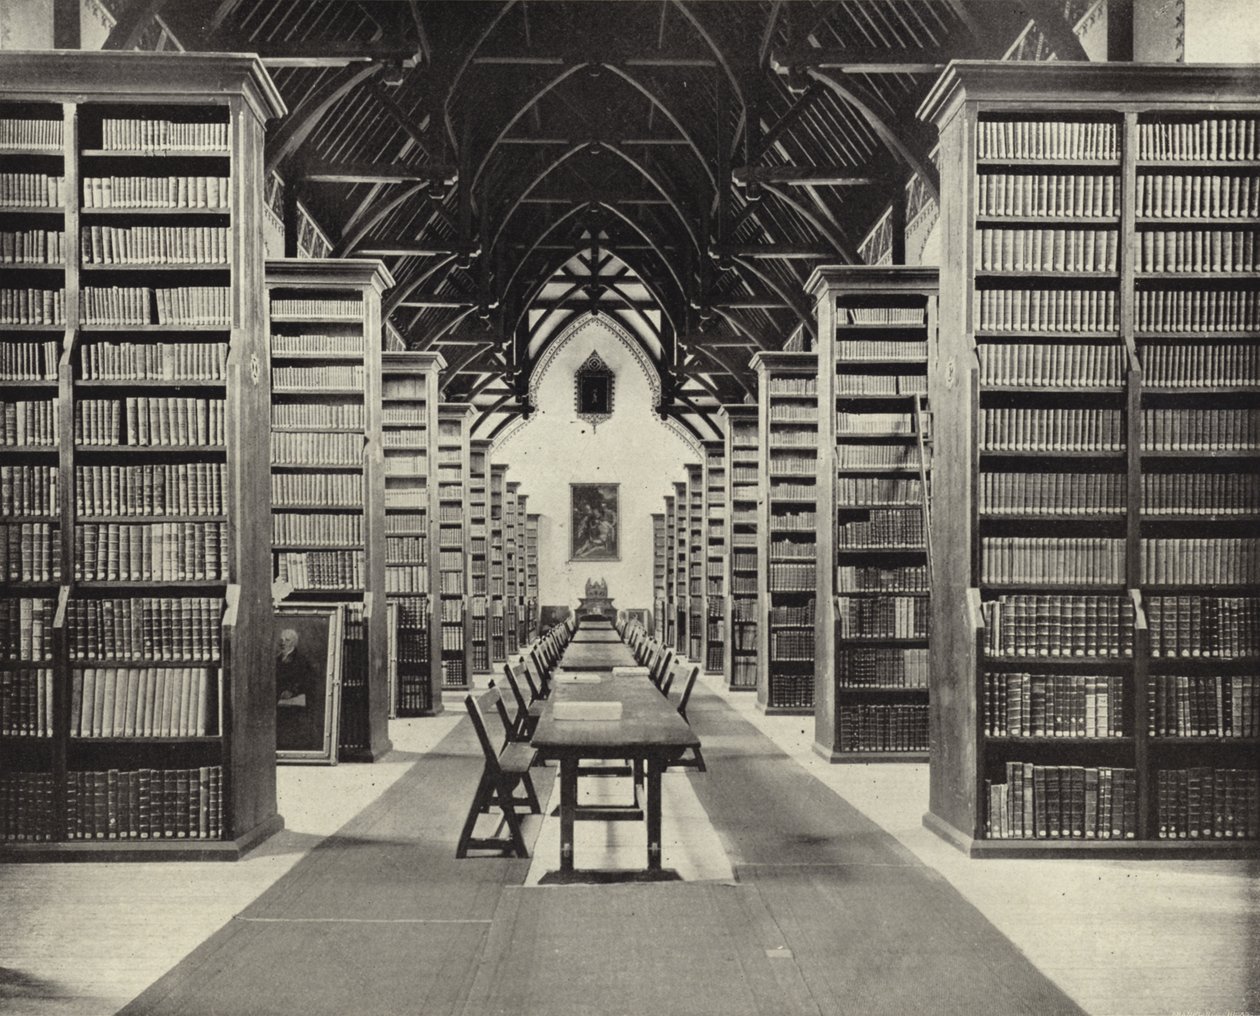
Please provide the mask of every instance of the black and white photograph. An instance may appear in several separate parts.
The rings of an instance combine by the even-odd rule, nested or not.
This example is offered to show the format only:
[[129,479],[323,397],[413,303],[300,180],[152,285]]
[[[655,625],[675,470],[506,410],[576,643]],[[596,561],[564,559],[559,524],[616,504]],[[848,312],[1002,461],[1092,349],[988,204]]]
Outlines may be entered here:
[[1260,0],[0,0],[0,1016],[126,1016],[1260,1016]]

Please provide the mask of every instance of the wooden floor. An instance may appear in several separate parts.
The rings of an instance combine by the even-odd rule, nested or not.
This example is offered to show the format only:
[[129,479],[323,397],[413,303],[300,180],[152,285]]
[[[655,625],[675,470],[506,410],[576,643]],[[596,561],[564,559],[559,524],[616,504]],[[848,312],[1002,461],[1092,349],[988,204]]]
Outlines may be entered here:
[[[812,732],[801,718],[761,716],[748,695],[730,695],[711,681],[711,688],[801,765],[947,880],[1061,990],[1087,1011],[1101,1013],[1260,1013],[1260,871],[1247,862],[970,861],[921,827],[927,788],[926,766],[828,766],[809,750]],[[319,841],[378,798],[453,727],[461,713],[453,710],[442,718],[391,723],[391,735],[398,750],[379,765],[280,770],[281,803],[289,828],[240,864],[22,865],[0,867],[0,1012],[100,1014],[116,1011],[262,894]],[[719,886],[729,870],[698,802],[679,780],[666,813],[675,815],[674,841],[687,843],[678,866],[690,877]],[[579,844],[597,863],[619,865],[635,846],[621,830]],[[553,850],[545,821],[535,835],[535,867]]]

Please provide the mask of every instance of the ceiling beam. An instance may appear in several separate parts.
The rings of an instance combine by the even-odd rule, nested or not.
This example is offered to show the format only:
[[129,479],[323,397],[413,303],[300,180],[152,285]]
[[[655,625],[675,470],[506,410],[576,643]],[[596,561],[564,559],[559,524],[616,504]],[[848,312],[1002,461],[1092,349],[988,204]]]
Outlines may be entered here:
[[369,238],[354,246],[354,256],[367,257],[427,257],[457,255],[472,255],[476,253],[476,248],[469,248],[456,245],[434,246],[400,244],[396,241],[384,240],[377,240]]
[[[508,146],[512,145],[523,146],[569,146],[581,144],[590,144],[602,139],[588,138],[584,139],[555,135],[524,135],[500,138],[498,144]],[[619,139],[611,139],[613,143],[622,146],[688,147],[689,143],[685,138],[663,137],[631,137]]]
[[416,168],[395,164],[350,162],[336,163],[319,160],[306,163],[298,169],[297,176],[308,181],[322,183],[343,183],[347,184],[370,183],[428,182],[440,174],[445,182],[455,182],[447,177],[455,173],[453,166],[443,169],[428,166]]
[[[306,63],[291,63],[291,61],[321,60],[325,66],[343,65],[354,62],[376,61],[400,64],[405,68],[415,68],[418,43],[413,42],[355,41],[340,39],[305,39],[300,41],[277,39],[273,40],[248,40],[248,51],[255,52],[270,66],[311,66]],[[237,45],[245,44],[246,40],[228,39]]]
[[850,74],[917,73],[937,73],[952,59],[978,58],[981,54],[972,47],[913,47],[895,48],[864,45],[825,48],[799,47],[772,50],[770,61],[771,67],[780,74],[788,68],[810,66]]
[[837,186],[868,186],[881,182],[870,176],[856,175],[853,168],[828,166],[745,166],[733,170],[735,184],[745,186],[751,182],[766,183],[780,182],[792,185]]
[[765,258],[786,259],[836,259],[837,253],[834,248],[799,244],[774,244],[744,245],[729,244],[711,246],[711,252],[719,257]]
[[109,50],[130,50],[135,48],[144,32],[166,5],[169,0],[139,0],[125,9],[112,28],[101,48]]
[[364,81],[379,71],[379,65],[365,64],[354,68],[348,67],[333,75],[304,97],[290,114],[279,122],[277,130],[267,135],[266,142],[265,175],[269,175],[302,146],[327,112],[347,94]]

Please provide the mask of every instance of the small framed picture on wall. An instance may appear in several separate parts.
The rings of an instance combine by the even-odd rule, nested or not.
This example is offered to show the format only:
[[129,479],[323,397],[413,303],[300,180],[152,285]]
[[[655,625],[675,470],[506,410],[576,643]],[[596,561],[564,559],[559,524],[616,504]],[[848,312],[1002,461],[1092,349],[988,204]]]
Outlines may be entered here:
[[343,631],[343,608],[340,604],[284,603],[275,608],[275,654],[276,732],[277,761],[291,763],[336,764],[339,721]]
[[619,561],[619,483],[571,483],[571,561]]

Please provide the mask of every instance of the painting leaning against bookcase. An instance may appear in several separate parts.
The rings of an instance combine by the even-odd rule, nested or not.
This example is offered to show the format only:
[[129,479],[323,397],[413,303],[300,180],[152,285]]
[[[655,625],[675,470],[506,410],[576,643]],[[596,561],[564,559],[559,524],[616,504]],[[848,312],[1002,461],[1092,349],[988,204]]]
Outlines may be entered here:
[[344,603],[345,633],[342,659],[339,758],[348,761],[374,761],[390,749],[386,583],[385,490],[381,419],[381,295],[394,281],[381,261],[366,259],[273,259],[266,262],[272,383],[273,558],[277,600]]
[[817,305],[819,373],[818,398],[819,427],[818,552],[815,640],[816,705],[815,750],[832,761],[928,761],[928,670],[930,541],[929,534],[930,431],[926,406],[929,352],[936,347],[937,268],[849,266],[818,268],[806,284]]
[[1256,852],[1260,828],[1260,735],[1255,688],[1260,671],[1260,403],[1260,279],[1253,246],[1260,209],[1260,95],[1251,67],[955,63],[948,68],[920,112],[941,127],[941,165],[959,169],[942,182],[943,248],[951,252],[941,274],[940,348],[931,386],[937,438],[933,524],[932,781],[928,825],[975,855],[1075,855],[1088,851],[1205,856]]
[[0,860],[234,859],[284,824],[276,811],[266,463],[268,392],[262,306],[263,254],[260,235],[242,224],[261,218],[263,123],[286,109],[257,57],[200,55],[2,52],[0,117],[0,528]]
[[814,715],[814,655],[817,488],[816,482],[818,431],[817,382],[818,360],[816,352],[759,352],[751,363],[758,376],[759,483],[758,528],[759,605],[758,614],[758,707],[769,713]]
[[388,351],[382,353],[381,427],[384,462],[384,507],[386,555],[386,597],[393,614],[390,630],[394,649],[392,662],[393,688],[391,701],[395,715],[403,717],[435,715],[442,711],[440,665],[433,650],[435,624],[432,607],[438,586],[437,523],[436,466],[440,375],[446,363],[439,353]]
[[755,691],[757,687],[759,559],[757,534],[758,530],[759,473],[758,409],[756,405],[733,404],[721,407],[720,413],[725,423],[726,498],[728,529],[728,549],[724,577],[727,596],[724,611],[726,639],[724,650],[724,672],[727,685],[731,690]]

